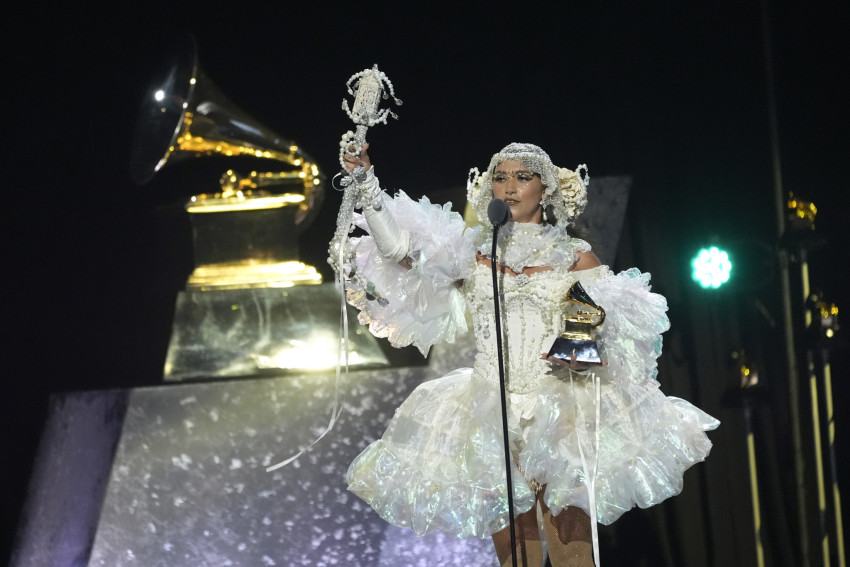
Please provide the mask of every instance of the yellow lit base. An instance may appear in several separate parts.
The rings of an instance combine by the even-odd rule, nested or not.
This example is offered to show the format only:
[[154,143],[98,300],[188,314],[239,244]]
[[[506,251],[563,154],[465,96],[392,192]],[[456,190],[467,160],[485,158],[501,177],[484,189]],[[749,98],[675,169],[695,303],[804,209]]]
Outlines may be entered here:
[[194,291],[233,289],[268,288],[281,288],[292,287],[296,285],[317,285],[322,283],[322,276],[315,268],[298,261],[267,263],[248,260],[244,261],[203,265],[196,267],[187,282],[187,290]]
[[[341,297],[333,282],[319,285],[303,285],[281,288],[187,290],[178,293],[171,336],[164,368],[164,380],[173,381],[279,375],[298,371],[334,369],[341,358],[340,323]],[[375,337],[359,324],[353,308],[348,307],[348,365],[359,369],[386,367],[389,363]]]

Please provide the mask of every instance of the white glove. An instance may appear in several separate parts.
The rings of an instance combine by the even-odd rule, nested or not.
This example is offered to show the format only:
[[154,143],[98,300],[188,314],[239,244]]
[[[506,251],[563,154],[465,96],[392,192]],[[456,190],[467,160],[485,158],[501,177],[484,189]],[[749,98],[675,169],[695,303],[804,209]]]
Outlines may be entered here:
[[410,236],[408,232],[401,229],[386,205],[388,197],[380,188],[378,179],[374,174],[374,166],[366,172],[366,179],[358,184],[362,191],[362,200],[364,204],[363,213],[368,225],[372,236],[381,255],[395,262],[400,262],[408,255]]

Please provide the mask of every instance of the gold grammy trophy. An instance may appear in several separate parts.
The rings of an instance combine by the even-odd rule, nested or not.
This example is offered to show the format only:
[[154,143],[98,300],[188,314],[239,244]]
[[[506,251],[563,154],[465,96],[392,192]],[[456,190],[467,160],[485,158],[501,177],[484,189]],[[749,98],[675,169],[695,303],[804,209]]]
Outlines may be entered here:
[[[131,160],[131,176],[140,184],[149,180],[165,166],[190,158],[209,156],[244,158],[239,163],[256,161],[272,171],[253,171],[243,176],[230,169],[222,174],[220,191],[193,196],[185,206],[192,224],[195,266],[184,291],[179,291],[164,372],[167,381],[271,375],[295,371],[332,369],[337,365],[339,334],[339,294],[332,283],[324,284],[316,269],[299,261],[297,236],[315,217],[323,199],[324,179],[314,161],[293,142],[278,135],[230,102],[200,70],[194,42],[188,42],[145,96],[140,113]],[[357,332],[356,317],[352,313],[349,334],[351,345],[348,363],[353,366],[387,366],[387,360],[373,336]]]
[[605,320],[605,311],[591,299],[580,283],[576,282],[572,285],[564,299],[567,311],[565,317],[565,329],[554,342],[549,352],[548,356],[570,361],[574,353],[577,362],[585,364],[602,364],[603,362],[599,346],[596,341],[596,330]]
[[244,177],[231,169],[222,174],[220,191],[193,196],[186,205],[193,226],[195,268],[188,281],[187,289],[211,289],[261,287],[288,287],[293,285],[321,283],[321,275],[312,267],[299,262],[296,234],[307,227],[323,201],[324,179],[315,163],[298,145],[274,132],[231,103],[205,75],[199,66],[194,42],[189,42],[168,65],[162,77],[155,81],[145,96],[140,112],[131,159],[131,175],[138,184],[147,182],[164,167],[193,157],[220,156],[252,158],[272,171],[252,171]]

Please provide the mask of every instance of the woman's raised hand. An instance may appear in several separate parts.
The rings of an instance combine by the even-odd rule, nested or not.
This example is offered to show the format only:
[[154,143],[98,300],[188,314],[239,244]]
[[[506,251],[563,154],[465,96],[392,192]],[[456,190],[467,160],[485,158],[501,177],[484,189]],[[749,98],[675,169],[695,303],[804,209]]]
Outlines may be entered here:
[[[367,151],[369,144],[367,143],[362,146],[361,151],[359,155],[353,155],[347,152],[343,154],[343,159],[345,167],[349,172],[353,172],[356,167],[360,165],[367,171],[371,168],[371,163]],[[352,146],[348,149],[353,150],[355,146]]]

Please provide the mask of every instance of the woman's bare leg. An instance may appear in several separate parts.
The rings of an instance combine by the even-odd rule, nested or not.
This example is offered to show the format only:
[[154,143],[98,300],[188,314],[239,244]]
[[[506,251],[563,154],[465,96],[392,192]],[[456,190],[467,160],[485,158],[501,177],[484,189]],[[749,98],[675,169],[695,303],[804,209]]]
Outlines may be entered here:
[[592,534],[590,518],[582,509],[575,507],[568,507],[556,516],[552,515],[551,511],[540,499],[543,512],[544,529],[548,546],[549,558],[553,567],[593,567]]
[[[518,567],[541,567],[544,560],[537,517],[536,505],[528,511],[517,516],[515,523],[516,532],[517,562]],[[507,527],[492,535],[492,538],[501,567],[510,567],[512,563],[510,529]]]

